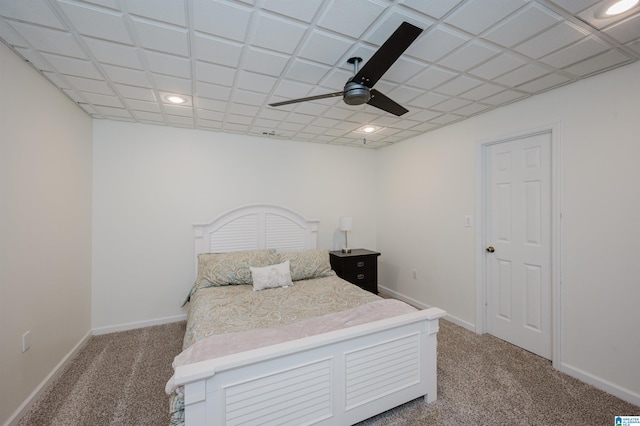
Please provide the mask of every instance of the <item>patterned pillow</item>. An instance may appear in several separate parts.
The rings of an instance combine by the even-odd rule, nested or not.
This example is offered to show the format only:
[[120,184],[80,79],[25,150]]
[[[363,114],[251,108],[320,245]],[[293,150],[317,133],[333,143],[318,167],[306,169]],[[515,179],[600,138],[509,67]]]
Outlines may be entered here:
[[290,272],[290,261],[286,261],[276,265],[272,265],[264,267],[250,267],[250,269],[253,281],[253,287],[254,291],[280,287],[285,287],[293,285]]
[[264,250],[253,250],[223,253],[206,253],[198,255],[198,275],[196,287],[200,288],[229,285],[252,284],[252,280],[250,267],[263,267],[277,263],[278,256],[274,249],[268,249]]
[[329,257],[329,250],[315,249],[287,252],[280,252],[279,255],[280,262],[289,261],[291,270],[291,277],[293,281],[330,276],[336,274],[331,268]]

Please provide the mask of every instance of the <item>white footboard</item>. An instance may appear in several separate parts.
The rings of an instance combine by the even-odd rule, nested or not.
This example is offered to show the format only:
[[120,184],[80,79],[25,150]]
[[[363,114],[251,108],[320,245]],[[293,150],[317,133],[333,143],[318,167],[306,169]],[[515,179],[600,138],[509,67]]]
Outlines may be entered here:
[[215,359],[178,367],[175,373],[175,382],[184,386],[186,426],[205,425],[266,424],[290,425],[317,424],[346,425],[363,420],[421,396],[429,403],[437,399],[437,337],[439,319],[446,313],[436,307],[417,312]]

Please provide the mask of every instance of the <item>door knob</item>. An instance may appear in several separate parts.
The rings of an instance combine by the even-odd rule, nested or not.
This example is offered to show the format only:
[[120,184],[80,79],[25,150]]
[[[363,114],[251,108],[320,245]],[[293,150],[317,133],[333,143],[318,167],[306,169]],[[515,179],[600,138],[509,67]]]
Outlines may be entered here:
[[495,252],[495,248],[492,246],[490,246],[486,248],[486,251],[490,253],[491,253]]

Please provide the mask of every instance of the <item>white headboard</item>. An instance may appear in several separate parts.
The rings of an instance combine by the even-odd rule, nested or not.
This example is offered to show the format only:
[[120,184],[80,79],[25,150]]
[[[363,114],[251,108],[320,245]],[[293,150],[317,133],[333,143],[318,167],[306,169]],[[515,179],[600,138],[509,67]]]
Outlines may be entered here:
[[291,210],[280,206],[261,204],[241,207],[225,213],[206,224],[194,224],[195,248],[195,254],[215,252],[224,252],[272,248],[280,250],[293,250],[317,248],[317,240],[318,220],[308,220],[299,214]]

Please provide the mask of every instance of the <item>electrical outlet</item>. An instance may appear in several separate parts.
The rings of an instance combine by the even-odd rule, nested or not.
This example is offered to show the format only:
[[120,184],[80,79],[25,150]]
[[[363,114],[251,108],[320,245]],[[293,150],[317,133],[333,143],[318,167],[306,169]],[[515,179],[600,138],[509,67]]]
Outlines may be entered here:
[[30,331],[26,331],[22,336],[22,351],[23,353],[27,351],[30,347],[31,346],[30,337]]
[[417,278],[417,272],[414,268],[414,270],[412,270],[412,277],[415,281]]

